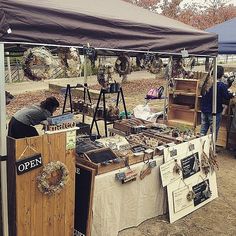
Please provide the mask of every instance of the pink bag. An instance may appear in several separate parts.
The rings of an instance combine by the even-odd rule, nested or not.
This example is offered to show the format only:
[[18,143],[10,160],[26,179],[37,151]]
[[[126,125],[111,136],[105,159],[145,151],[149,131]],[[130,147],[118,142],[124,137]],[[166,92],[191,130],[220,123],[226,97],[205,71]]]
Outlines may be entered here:
[[153,88],[149,90],[146,96],[146,99],[160,99],[162,98],[163,90],[164,92],[164,88],[165,87],[161,86],[158,88]]

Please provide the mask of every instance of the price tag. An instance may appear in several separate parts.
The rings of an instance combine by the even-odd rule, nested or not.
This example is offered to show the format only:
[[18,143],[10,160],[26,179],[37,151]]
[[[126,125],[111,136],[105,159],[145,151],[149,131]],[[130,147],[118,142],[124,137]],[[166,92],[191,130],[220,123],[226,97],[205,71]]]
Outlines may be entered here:
[[177,155],[177,149],[174,149],[170,151],[170,157],[178,156]]

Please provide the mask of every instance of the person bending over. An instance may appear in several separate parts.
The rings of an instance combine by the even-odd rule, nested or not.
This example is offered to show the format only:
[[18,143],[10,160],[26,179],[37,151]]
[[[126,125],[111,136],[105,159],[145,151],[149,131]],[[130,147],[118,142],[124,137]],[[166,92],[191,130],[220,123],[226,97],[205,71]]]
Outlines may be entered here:
[[39,135],[37,131],[34,126],[39,124],[43,121],[45,120],[53,114],[59,106],[59,102],[58,101],[55,97],[52,96],[47,98],[38,105],[32,105],[28,107],[25,107],[15,113],[12,117],[9,123],[8,130],[8,136],[12,137],[16,139],[28,137],[37,136]]
[[[201,128],[200,132],[202,135],[206,135],[208,131],[209,127],[210,128],[212,129],[213,119],[212,111],[213,91],[213,87],[211,86],[207,91],[207,89],[202,93],[201,108]],[[216,139],[217,137],[220,126],[223,107],[222,105],[224,100],[230,100],[233,96],[233,94],[228,91],[228,89],[227,85],[220,81],[217,81],[217,100],[216,121]],[[224,68],[221,66],[217,66],[217,79],[220,80],[224,74]]]

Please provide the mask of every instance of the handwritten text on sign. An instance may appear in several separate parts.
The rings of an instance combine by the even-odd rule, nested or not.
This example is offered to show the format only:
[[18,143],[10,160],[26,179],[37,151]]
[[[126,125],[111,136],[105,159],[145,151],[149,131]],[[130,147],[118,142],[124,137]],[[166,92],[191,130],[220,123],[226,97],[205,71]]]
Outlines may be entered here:
[[20,160],[16,161],[17,174],[20,175],[32,170],[38,168],[42,166],[42,158],[41,154],[35,154]]

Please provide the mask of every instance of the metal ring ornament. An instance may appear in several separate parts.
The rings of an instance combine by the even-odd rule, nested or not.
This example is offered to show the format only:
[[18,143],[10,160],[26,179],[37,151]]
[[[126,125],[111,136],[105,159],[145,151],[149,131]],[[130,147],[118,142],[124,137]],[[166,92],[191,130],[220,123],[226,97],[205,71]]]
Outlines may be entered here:
[[[52,195],[56,193],[59,193],[66,185],[69,179],[69,171],[65,164],[59,161],[55,161],[57,162],[51,162],[44,166],[44,167],[41,173],[37,178],[38,186],[39,191],[44,194],[47,195]],[[52,174],[55,172],[59,172],[59,178],[56,182],[55,184],[51,183],[50,182],[50,178],[52,178]]]

